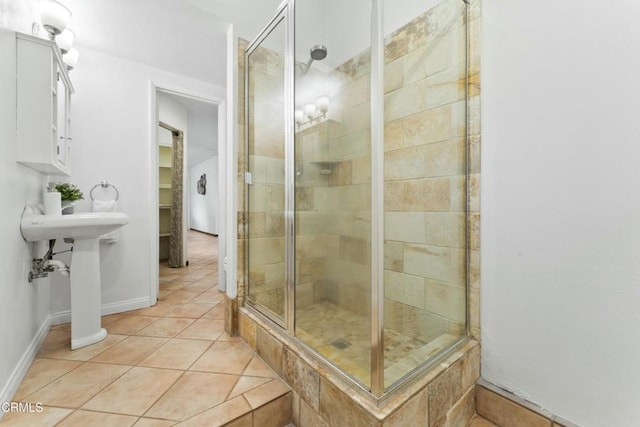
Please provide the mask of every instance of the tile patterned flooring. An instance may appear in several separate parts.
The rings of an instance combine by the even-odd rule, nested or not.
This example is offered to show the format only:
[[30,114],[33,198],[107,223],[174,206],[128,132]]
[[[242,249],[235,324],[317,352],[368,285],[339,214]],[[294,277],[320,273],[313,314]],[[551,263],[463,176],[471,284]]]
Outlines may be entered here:
[[37,356],[13,398],[14,402],[40,402],[45,406],[41,413],[8,412],[0,421],[0,425],[19,426],[86,426],[92,424],[102,426],[218,426],[231,422],[235,425],[252,425],[256,419],[277,420],[281,415],[283,402],[290,390],[254,351],[239,338],[224,333],[224,298],[217,288],[217,238],[199,232],[189,232],[189,267],[173,269],[164,264],[160,264],[160,289],[158,303],[153,307],[102,317],[102,324],[110,333],[105,340],[78,350],[70,351],[70,324],[53,325]]

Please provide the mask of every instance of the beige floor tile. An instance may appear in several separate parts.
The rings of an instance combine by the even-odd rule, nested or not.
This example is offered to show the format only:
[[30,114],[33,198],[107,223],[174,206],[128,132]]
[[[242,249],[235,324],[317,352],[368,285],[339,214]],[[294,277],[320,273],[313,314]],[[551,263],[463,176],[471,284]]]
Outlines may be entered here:
[[171,280],[173,281],[160,283],[160,290],[172,290],[172,291],[184,289],[185,287],[191,283],[192,282],[185,282],[178,280]]
[[218,337],[217,341],[234,342],[245,342],[241,337],[237,336],[231,336],[227,333],[223,331],[223,334]]
[[140,367],[134,367],[117,380],[102,391],[84,405],[83,409],[131,415],[143,415],[164,392],[182,375],[183,371],[175,370]]
[[131,336],[94,358],[91,362],[110,363],[117,364],[136,365],[167,342],[168,338],[145,337]]
[[176,422],[172,421],[164,420],[149,418],[140,418],[138,422],[135,425],[135,427],[168,427],[176,425]]
[[60,421],[73,412],[73,410],[69,409],[44,406],[42,412],[10,412],[6,413],[0,422],[0,426],[23,427],[32,427],[36,426],[43,427],[56,426]]
[[87,401],[130,369],[129,366],[92,363],[88,362],[59,378],[43,388],[26,397],[28,401],[39,402],[49,406],[53,406],[71,408],[78,408]]
[[201,317],[204,318],[210,318],[224,320],[225,316],[225,308],[223,304],[218,304],[212,308]]
[[204,339],[209,340],[216,340],[224,331],[224,320],[212,319],[199,319],[179,334],[178,338]]
[[151,307],[135,310],[126,313],[131,314],[149,316],[153,316],[160,317],[164,316],[176,308],[175,304],[171,304],[167,302],[159,301],[158,300],[157,304]]
[[195,303],[204,303],[215,304],[221,301],[224,297],[222,293],[216,290],[211,290],[209,291],[205,291],[198,296],[192,299],[190,302]]
[[245,370],[242,375],[247,376],[252,376],[268,378],[276,378],[276,374],[260,357],[256,355],[251,361]]
[[25,397],[43,387],[72,370],[80,366],[82,362],[51,359],[35,359],[21,383],[13,398],[14,401],[19,401]]
[[257,408],[289,392],[290,390],[288,386],[278,379],[274,379],[274,380],[259,386],[243,394],[252,408]]
[[186,303],[179,306],[173,311],[166,316],[169,317],[194,318],[200,318],[215,306],[212,304],[202,304]]
[[176,291],[175,290],[171,290],[163,289],[161,286],[158,292],[158,300],[166,301],[165,300],[165,298],[172,293]]
[[272,380],[268,378],[257,377],[241,376],[236,385],[230,394],[228,398],[232,398],[243,394],[267,382]]
[[46,351],[51,351],[58,348],[66,346],[70,346],[71,335],[70,331],[50,330],[42,344],[39,352]]
[[71,350],[70,343],[70,334],[67,342],[57,342],[56,346],[51,345],[43,346],[38,354],[38,357],[43,358],[62,359],[66,360],[85,361],[89,360],[125,339],[125,335],[110,334],[103,340],[97,343],[75,350]]
[[246,414],[251,411],[251,408],[242,395],[233,399],[227,401],[215,407],[193,417],[177,425],[184,427],[199,427],[203,426],[216,427],[222,426]]
[[158,317],[147,316],[127,315],[109,325],[107,329],[108,333],[127,335],[131,335],[158,320]]
[[225,401],[226,397],[235,385],[239,377],[234,375],[228,375],[187,371],[147,412],[144,416],[181,421],[213,407]]
[[70,333],[71,331],[71,324],[69,323],[64,323],[62,324],[52,325],[50,328],[51,331],[61,331]]
[[172,369],[179,369],[186,370],[211,346],[212,341],[184,339],[172,339],[138,364],[141,366]]
[[201,292],[205,291],[212,290],[215,285],[215,283],[211,283],[209,282],[203,283],[201,279],[190,284],[184,288],[183,287],[184,290],[193,291],[197,291]]
[[223,342],[217,341],[191,366],[190,370],[235,374],[240,375],[244,370],[255,354],[249,346],[241,342]]
[[177,291],[171,291],[172,293],[163,298],[163,301],[175,305],[179,305],[188,302],[201,294],[201,291],[183,290]]
[[191,280],[196,281],[201,279],[206,276],[207,276],[208,272],[201,272],[197,270],[184,275],[183,278],[185,280]]
[[141,336],[160,337],[174,337],[194,322],[194,319],[178,318],[165,318],[167,317],[158,319],[155,323],[135,333],[135,335]]
[[56,426],[65,427],[84,427],[93,425],[103,427],[122,427],[131,426],[136,422],[138,418],[134,416],[96,412],[81,410],[77,410]]
[[[179,281],[184,277],[180,274],[171,274],[160,271],[159,284],[161,285],[165,283],[170,283],[175,281]],[[190,283],[193,282],[190,280],[185,282]]]
[[102,316],[101,321],[102,327],[105,327],[111,323],[121,318],[126,315],[123,313],[117,313],[110,315]]

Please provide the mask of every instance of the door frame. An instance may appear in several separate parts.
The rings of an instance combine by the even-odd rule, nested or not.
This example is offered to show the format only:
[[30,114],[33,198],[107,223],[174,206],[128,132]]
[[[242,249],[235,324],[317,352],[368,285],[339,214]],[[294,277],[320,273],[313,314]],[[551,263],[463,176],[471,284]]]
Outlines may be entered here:
[[[157,130],[159,123],[158,107],[156,95],[158,91],[168,94],[196,100],[216,105],[218,110],[217,120],[218,124],[218,154],[226,142],[226,101],[222,98],[186,90],[150,80],[149,85],[149,154],[149,168],[152,176],[148,190],[149,198],[148,212],[150,237],[150,258],[149,271],[152,272],[149,285],[149,306],[156,305],[159,291],[159,269],[158,254],[159,250],[158,233],[159,220],[158,203],[158,184],[159,180]],[[183,249],[186,260],[187,257],[187,235],[188,197],[183,197]],[[187,156],[188,139],[184,144],[183,188],[187,189],[188,179]],[[227,210],[226,201],[226,188],[220,188],[224,193],[219,193],[219,211]],[[221,291],[225,291],[224,270],[218,266],[218,286]],[[218,182],[222,182],[223,169],[218,165]],[[219,220],[219,238],[226,230]],[[220,249],[219,251],[219,264],[221,264]],[[219,154],[218,158],[220,163],[221,159]]]

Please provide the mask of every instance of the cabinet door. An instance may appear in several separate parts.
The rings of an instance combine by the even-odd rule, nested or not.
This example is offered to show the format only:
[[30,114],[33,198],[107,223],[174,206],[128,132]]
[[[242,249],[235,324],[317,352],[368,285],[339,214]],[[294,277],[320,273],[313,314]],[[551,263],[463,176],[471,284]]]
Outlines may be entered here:
[[60,76],[59,69],[56,73],[57,77],[57,104],[56,108],[57,122],[57,136],[56,142],[57,150],[56,159],[59,166],[65,169],[67,168],[67,142],[66,117],[67,91],[63,80]]

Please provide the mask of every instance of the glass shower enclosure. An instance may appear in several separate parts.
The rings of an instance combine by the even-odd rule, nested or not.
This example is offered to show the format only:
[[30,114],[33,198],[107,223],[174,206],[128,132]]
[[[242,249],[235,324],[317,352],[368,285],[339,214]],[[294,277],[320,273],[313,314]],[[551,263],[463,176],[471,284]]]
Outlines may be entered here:
[[308,348],[309,352],[374,396],[381,396],[427,368],[429,364],[466,340],[467,332],[467,70],[467,4],[462,0],[423,1],[403,0],[288,0],[246,51],[245,99],[246,183],[246,302]]

